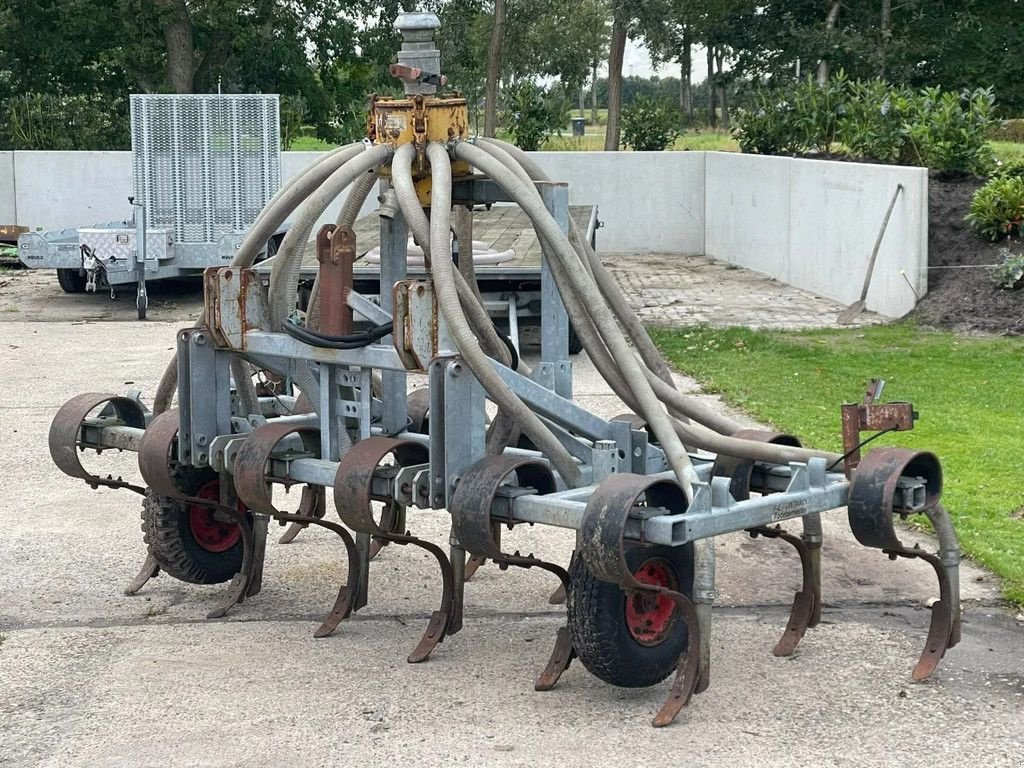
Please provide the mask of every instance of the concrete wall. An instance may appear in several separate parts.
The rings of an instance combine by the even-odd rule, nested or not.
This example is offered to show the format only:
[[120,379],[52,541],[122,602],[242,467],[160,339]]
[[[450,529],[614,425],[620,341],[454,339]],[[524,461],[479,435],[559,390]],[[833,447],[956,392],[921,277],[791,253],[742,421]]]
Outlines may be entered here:
[[17,212],[16,193],[14,183],[14,153],[10,151],[0,151],[0,224],[14,224],[17,219]]
[[867,299],[867,309],[894,317],[905,315],[927,291],[927,173],[926,169],[708,152],[706,159],[706,255],[773,276],[782,281],[847,304],[859,299],[874,242],[897,186],[903,184],[881,245]]
[[[661,153],[541,152],[534,156],[552,177],[569,183],[572,204],[597,204],[604,226],[598,233],[600,250],[616,252],[702,253],[776,277],[782,281],[848,304],[858,299],[875,236],[897,184],[904,184],[881,247],[867,303],[869,309],[894,317],[907,313],[927,289],[927,172],[922,169],[720,153],[686,152]],[[0,222],[54,229],[130,217],[131,169],[129,152],[0,152]],[[282,154],[282,177],[288,179],[321,154],[313,152],[287,152]],[[323,214],[317,224],[333,221],[342,203],[339,199]],[[377,208],[374,194],[363,207],[364,213]]]
[[[132,194],[131,156],[129,152],[46,152],[18,151],[13,153],[13,174],[10,180],[0,177],[0,219],[5,223],[17,223],[34,228],[53,229],[84,226],[99,222],[131,217],[131,208],[126,199]],[[13,189],[16,196],[16,210],[3,208],[4,189]]]
[[597,233],[600,250],[622,253],[654,251],[695,254],[704,253],[705,153],[701,152],[538,152],[533,156],[551,177],[570,183],[570,204],[597,204],[604,227]]

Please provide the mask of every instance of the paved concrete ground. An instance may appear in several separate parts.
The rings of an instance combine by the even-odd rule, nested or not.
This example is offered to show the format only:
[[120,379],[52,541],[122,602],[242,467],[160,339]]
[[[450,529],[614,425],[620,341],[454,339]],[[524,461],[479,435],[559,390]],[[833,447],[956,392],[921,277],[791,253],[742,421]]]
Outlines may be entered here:
[[[610,255],[603,257],[645,322],[663,325],[709,324],[719,326],[742,325],[757,328],[801,328],[831,326],[845,306],[751,271],[700,256],[672,254]],[[111,301],[108,294],[88,295],[63,294],[52,271],[0,271],[0,320],[132,320],[135,316],[134,289],[129,290],[116,301]],[[198,279],[153,282],[148,289],[150,320],[189,319],[201,310],[201,293]],[[872,313],[863,313],[854,324],[878,323],[884,318]]]
[[[1024,759],[1024,631],[1000,606],[994,578],[969,564],[964,567],[965,636],[928,682],[913,685],[908,673],[924,642],[934,579],[923,564],[890,561],[853,543],[841,511],[826,518],[824,621],[787,660],[770,655],[798,583],[798,560],[785,546],[735,535],[718,541],[720,602],[714,626],[712,684],[669,728],[656,731],[648,726],[668,687],[626,691],[605,685],[574,663],[552,693],[532,690],[564,613],[546,602],[553,580],[541,573],[483,568],[467,588],[467,625],[420,666],[405,663],[439,597],[436,576],[425,553],[390,546],[371,566],[370,604],[328,639],[311,638],[343,575],[340,547],[327,532],[305,532],[291,546],[269,545],[265,591],[218,622],[203,618],[224,588],[186,585],[161,576],[134,598],[120,592],[145,555],[138,524],[139,498],[126,492],[94,491],[59,474],[47,458],[46,431],[55,409],[74,393],[139,387],[151,393],[181,322],[27,322],[12,312],[0,317],[0,454],[8,458],[7,492],[0,500],[0,765],[265,766],[334,764],[432,766],[445,763],[504,766],[678,765],[1019,765]],[[573,542],[567,532],[532,528],[512,534],[521,548],[566,562]],[[580,402],[607,416],[622,410],[584,358],[576,364]],[[418,532],[440,543],[447,539],[444,513],[417,513],[411,522]],[[133,473],[132,456],[103,454],[93,465]],[[41,317],[57,315],[59,298],[37,311]]]

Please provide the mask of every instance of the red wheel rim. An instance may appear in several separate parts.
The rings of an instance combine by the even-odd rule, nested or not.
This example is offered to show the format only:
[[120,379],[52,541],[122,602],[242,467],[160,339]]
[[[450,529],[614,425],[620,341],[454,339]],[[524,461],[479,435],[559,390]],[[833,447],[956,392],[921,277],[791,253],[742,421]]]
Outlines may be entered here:
[[[664,641],[669,635],[676,619],[677,607],[674,601],[665,595],[639,590],[626,596],[625,612],[627,626],[631,636],[640,644],[646,646],[655,646]],[[634,576],[640,583],[660,586],[674,590],[678,589],[677,577],[674,570],[668,561],[662,558],[651,558],[640,565],[634,572]]]
[[[198,504],[191,504],[189,508],[189,524],[192,535],[197,544],[204,550],[215,553],[224,552],[236,545],[241,537],[241,529],[237,523],[219,518],[218,514],[213,508]],[[219,479],[214,479],[202,486],[196,494],[198,498],[219,501]],[[244,512],[246,508],[239,502],[238,509]]]

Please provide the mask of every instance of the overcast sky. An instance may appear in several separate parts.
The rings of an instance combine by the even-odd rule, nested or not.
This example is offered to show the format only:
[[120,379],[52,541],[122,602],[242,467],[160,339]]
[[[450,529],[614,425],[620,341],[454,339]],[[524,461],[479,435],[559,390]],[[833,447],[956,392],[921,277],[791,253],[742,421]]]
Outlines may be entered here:
[[[628,39],[625,51],[623,71],[624,76],[634,75],[641,77],[648,77],[655,75],[662,77],[679,77],[680,73],[677,65],[672,64],[656,68],[652,65],[649,53],[644,45]],[[707,69],[704,49],[695,47],[693,51],[693,58],[692,81],[697,84],[705,79]],[[608,72],[606,64],[602,73]]]

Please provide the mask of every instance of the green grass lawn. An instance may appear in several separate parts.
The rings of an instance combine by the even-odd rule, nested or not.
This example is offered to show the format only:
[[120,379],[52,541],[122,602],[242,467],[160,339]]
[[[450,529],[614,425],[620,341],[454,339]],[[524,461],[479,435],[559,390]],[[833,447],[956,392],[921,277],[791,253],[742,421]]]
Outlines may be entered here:
[[942,460],[945,478],[944,502],[954,519],[964,552],[1002,577],[1007,598],[1024,606],[1024,488],[1021,457],[1024,453],[1024,415],[1021,402],[1021,383],[1024,379],[1024,339],[969,337],[943,332],[926,332],[907,322],[861,329],[793,332],[698,328],[678,330],[652,329],[652,336],[675,367],[698,378],[709,391],[720,392],[726,401],[817,448],[840,451],[840,403],[860,401],[868,378],[885,378],[884,400],[912,400],[921,417],[913,431],[883,435],[874,445],[893,444],[934,451]]
[[[715,151],[739,152],[739,146],[730,134],[706,129],[699,132],[690,130],[675,140],[672,150]],[[596,127],[588,126],[584,137],[572,137],[570,127],[564,131],[562,136],[553,135],[542,146],[543,151],[603,151],[605,129],[603,125]],[[1024,143],[993,141],[991,144],[998,159],[1004,162],[1015,161],[1024,162]],[[333,149],[338,145],[311,137],[297,137],[289,148],[293,151],[327,151]],[[499,132],[499,137],[507,141],[512,139],[507,133]]]
[[1003,162],[1024,162],[1024,143],[1011,142],[1007,141],[991,141],[990,143],[997,159]]

